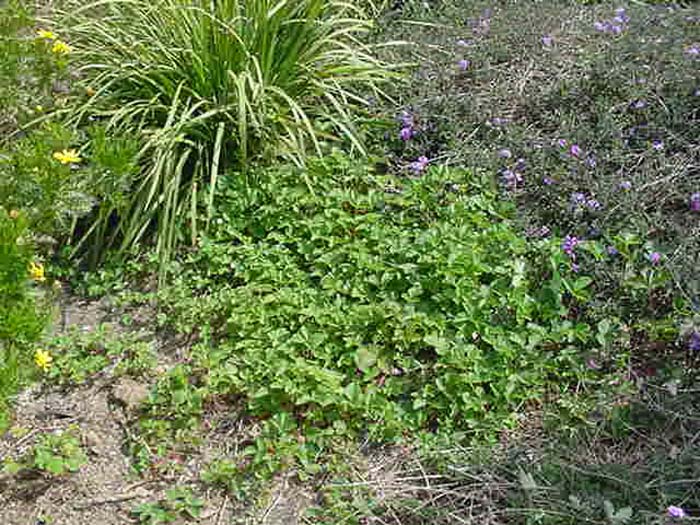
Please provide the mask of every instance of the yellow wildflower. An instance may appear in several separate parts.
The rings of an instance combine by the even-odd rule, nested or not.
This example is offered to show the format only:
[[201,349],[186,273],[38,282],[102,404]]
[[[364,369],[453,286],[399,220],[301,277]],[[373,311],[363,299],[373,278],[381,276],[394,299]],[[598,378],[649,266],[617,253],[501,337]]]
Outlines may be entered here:
[[14,209],[9,212],[9,217],[12,219],[16,219],[19,217],[20,213],[18,210]]
[[64,42],[60,40],[56,40],[53,45],[51,49],[52,52],[56,54],[69,54],[71,51],[71,47],[67,44]]
[[88,96],[92,96],[95,95],[96,92],[95,91],[92,87],[89,86],[85,88],[85,91]]
[[50,40],[54,40],[58,37],[52,32],[48,30],[42,29],[38,29],[37,32],[37,37],[41,39]]
[[75,149],[65,149],[62,151],[53,153],[53,158],[63,164],[67,164],[78,163],[82,160]]
[[41,368],[45,373],[50,369],[52,361],[52,357],[48,351],[40,349],[36,349],[34,356],[34,361],[37,367]]
[[29,271],[30,277],[34,280],[38,282],[43,282],[46,280],[44,266],[40,263],[31,262],[30,264]]

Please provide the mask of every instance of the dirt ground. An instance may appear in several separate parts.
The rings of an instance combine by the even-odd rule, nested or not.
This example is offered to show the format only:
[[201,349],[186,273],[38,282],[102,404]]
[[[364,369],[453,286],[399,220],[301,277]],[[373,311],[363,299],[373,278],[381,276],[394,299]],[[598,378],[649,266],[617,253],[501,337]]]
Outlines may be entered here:
[[[137,476],[132,469],[126,446],[130,419],[136,406],[146,398],[151,385],[126,378],[114,378],[107,373],[85,386],[69,389],[34,387],[22,393],[15,404],[15,417],[12,430],[0,438],[0,458],[19,458],[29,450],[40,434],[63,431],[72,426],[77,426],[88,461],[77,473],[50,477],[37,472],[22,472],[14,476],[4,475],[0,477],[0,524],[5,525],[119,525],[138,522],[130,513],[137,504],[157,501],[164,497],[165,490],[173,486],[192,486],[196,494],[204,500],[204,510],[197,523],[215,525],[233,522],[232,507],[226,496],[217,491],[202,489],[198,485],[200,457],[191,457],[179,472],[168,477],[146,478]],[[99,323],[110,322],[111,314],[109,306],[103,303],[68,303],[61,313],[60,329],[77,326],[82,330],[93,330]],[[160,356],[165,366],[173,356]]]

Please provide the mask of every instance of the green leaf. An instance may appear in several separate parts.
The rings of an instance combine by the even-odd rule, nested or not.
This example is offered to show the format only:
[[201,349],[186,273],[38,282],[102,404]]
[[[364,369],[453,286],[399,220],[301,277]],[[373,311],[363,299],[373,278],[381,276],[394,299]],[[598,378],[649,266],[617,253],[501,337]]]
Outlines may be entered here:
[[441,337],[436,333],[432,333],[424,337],[424,342],[434,348],[438,354],[444,354],[449,348],[449,342],[445,338]]
[[357,350],[355,357],[355,363],[358,369],[364,372],[368,371],[372,367],[376,364],[377,360],[377,354],[375,349],[367,347],[362,347]]

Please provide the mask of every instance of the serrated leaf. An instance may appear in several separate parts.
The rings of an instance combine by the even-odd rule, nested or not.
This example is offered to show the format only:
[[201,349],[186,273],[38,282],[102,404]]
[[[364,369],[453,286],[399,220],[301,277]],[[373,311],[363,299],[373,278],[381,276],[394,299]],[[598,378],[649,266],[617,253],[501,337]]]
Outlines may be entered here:
[[424,337],[424,342],[434,348],[438,354],[442,354],[448,349],[449,345],[448,341],[437,334],[435,332]]

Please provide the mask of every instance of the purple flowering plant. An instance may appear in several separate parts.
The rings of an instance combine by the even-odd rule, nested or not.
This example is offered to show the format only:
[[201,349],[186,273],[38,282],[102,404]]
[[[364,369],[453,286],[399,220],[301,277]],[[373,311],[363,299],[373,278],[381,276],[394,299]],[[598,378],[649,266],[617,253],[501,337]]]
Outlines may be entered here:
[[683,508],[678,506],[672,505],[667,508],[667,513],[669,517],[676,518],[684,518],[688,515],[687,514]]
[[692,212],[700,212],[700,192],[695,192],[690,196],[689,203],[689,207]]

